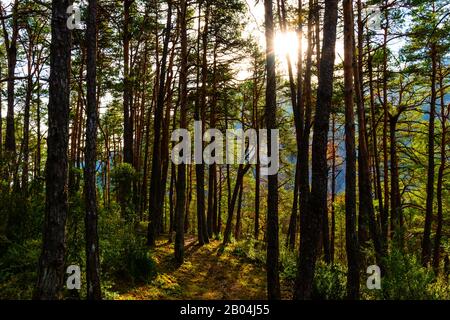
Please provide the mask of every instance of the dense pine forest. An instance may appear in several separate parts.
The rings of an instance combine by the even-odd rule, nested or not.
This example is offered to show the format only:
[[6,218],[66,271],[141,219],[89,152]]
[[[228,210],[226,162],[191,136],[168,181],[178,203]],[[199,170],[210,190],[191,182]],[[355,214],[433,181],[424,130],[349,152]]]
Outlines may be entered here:
[[450,0],[101,0],[1,0],[0,11],[0,299],[49,300],[63,299],[116,300],[265,300],[450,300]]

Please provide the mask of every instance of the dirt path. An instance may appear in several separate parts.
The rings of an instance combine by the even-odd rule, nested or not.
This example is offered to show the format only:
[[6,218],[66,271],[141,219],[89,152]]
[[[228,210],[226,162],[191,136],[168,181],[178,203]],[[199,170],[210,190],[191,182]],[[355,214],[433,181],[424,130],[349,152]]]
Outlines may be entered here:
[[249,300],[266,299],[266,275],[263,267],[249,263],[231,253],[232,247],[228,248],[221,252],[219,241],[214,241],[207,245],[202,247],[196,245],[193,238],[186,242],[186,255],[185,262],[181,267],[176,268],[173,259],[173,247],[165,242],[160,242],[153,255],[158,265],[158,275],[150,284],[137,287],[125,293],[119,295],[118,299],[123,300],[135,299],[140,300],[170,300],[175,299],[198,300],[202,299],[209,300],[223,299],[234,300],[244,299]]

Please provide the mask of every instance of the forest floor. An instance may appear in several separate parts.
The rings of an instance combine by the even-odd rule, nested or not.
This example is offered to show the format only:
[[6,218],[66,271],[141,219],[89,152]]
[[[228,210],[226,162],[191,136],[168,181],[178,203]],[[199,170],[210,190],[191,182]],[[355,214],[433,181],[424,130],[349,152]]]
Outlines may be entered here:
[[233,254],[233,245],[228,246],[224,251],[220,241],[213,241],[204,246],[199,246],[194,238],[186,240],[185,255],[185,262],[181,267],[176,266],[173,256],[173,244],[169,244],[167,240],[159,241],[157,247],[152,254],[156,261],[158,274],[150,283],[132,288],[125,288],[115,299],[124,300],[240,300],[261,300],[266,299],[266,274],[264,266],[253,263]]

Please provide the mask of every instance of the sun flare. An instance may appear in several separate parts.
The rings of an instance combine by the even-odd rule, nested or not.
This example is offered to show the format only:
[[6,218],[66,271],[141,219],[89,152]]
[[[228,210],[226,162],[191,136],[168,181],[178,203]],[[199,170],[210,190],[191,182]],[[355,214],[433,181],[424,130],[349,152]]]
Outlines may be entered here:
[[[278,32],[275,36],[275,52],[278,58],[285,59],[287,55],[294,61],[297,59],[299,50],[299,42],[298,37],[296,32],[290,31],[292,32]],[[303,39],[302,44],[302,51],[305,51],[307,43]]]

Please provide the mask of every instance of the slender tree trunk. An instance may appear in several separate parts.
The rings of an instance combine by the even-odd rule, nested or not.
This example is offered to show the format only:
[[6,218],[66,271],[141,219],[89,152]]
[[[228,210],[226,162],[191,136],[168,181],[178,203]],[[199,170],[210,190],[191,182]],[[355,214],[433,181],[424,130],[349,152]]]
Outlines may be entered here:
[[314,135],[312,151],[312,191],[306,210],[302,214],[299,264],[295,287],[294,299],[311,299],[313,282],[318,245],[320,240],[320,233],[316,231],[321,229],[323,217],[327,209],[327,196],[328,174],[327,151],[329,125],[332,97],[337,22],[338,6],[338,0],[330,0],[325,2],[325,10],[323,40],[323,51],[321,57],[319,76],[319,83],[317,97],[317,103],[314,130]]
[[259,58],[255,57],[254,81],[253,82],[253,125],[257,133],[257,146],[256,151],[257,163],[255,167],[255,200],[254,198],[255,207],[254,235],[255,240],[259,240],[260,226],[260,208],[261,176],[260,153],[260,143],[259,130],[260,126],[259,111],[258,106],[259,108],[260,91],[258,91],[258,59]]
[[172,1],[168,1],[168,6],[167,21],[164,33],[165,37],[163,46],[163,50],[160,71],[158,93],[155,113],[154,126],[154,136],[152,160],[152,173],[150,185],[150,192],[149,215],[150,222],[148,228],[148,245],[152,247],[156,246],[156,239],[159,234],[162,217],[162,208],[163,210],[160,188],[162,172],[161,164],[162,152],[161,129],[162,125],[166,92],[166,82],[167,60],[172,24]]
[[397,125],[400,114],[395,115],[397,116],[390,116],[390,142],[391,176],[391,214],[392,230],[394,237],[396,243],[399,248],[402,248],[402,241],[401,218],[401,198],[399,186],[399,171],[397,151],[397,141],[396,137]]
[[[217,234],[216,230],[217,216],[217,182],[216,184],[217,176],[217,166],[215,163],[209,166],[208,187],[208,197],[207,220],[208,234],[211,239],[213,234]],[[213,91],[211,108],[210,113],[210,128],[215,128],[216,124],[217,90],[217,81],[216,77],[217,65],[217,43],[214,47],[213,78]]]
[[68,161],[67,157],[68,147],[70,98],[70,83],[71,33],[66,24],[68,17],[66,12],[70,2],[66,0],[52,1],[52,13],[51,28],[52,38],[50,50],[50,68],[49,89],[47,155],[46,180],[46,212],[44,222],[44,229],[42,251],[39,262],[38,273],[38,278],[34,294],[35,299],[45,300],[60,298],[65,274],[64,266],[65,262],[65,227],[68,209],[67,188],[67,173]]
[[[27,85],[25,103],[24,117],[23,140],[23,148],[22,179],[22,191],[25,196],[28,194],[29,166],[29,141],[30,119],[30,110],[33,90],[32,71],[31,61],[32,57],[30,53],[28,64],[28,70]],[[33,45],[30,42],[30,51]]]
[[358,197],[359,201],[358,224],[358,237],[359,243],[363,248],[369,240],[369,218],[370,212],[373,212],[373,204],[371,192],[370,165],[368,155],[366,119],[365,115],[362,76],[363,51],[362,44],[362,35],[363,29],[361,16],[362,12],[361,0],[357,0],[357,37],[353,37],[353,64],[354,86],[354,92],[357,109],[358,129],[358,142],[359,146],[358,153],[358,184],[359,190]]
[[310,174],[309,169],[310,139],[312,104],[312,91],[311,86],[313,43],[313,30],[314,8],[313,0],[309,0],[308,33],[308,44],[305,75],[304,81],[303,94],[300,99],[299,112],[300,123],[299,126],[301,131],[299,165],[300,169],[299,180],[299,198],[301,221],[301,226],[303,223],[304,214],[307,210],[310,191]]
[[[278,222],[278,174],[268,176],[267,223],[267,257],[266,261],[268,297],[269,300],[277,300],[281,298],[280,290],[279,271],[279,238],[278,231],[279,227]],[[266,49],[266,64],[267,76],[266,99],[266,122],[267,130],[275,130],[277,126],[276,119],[276,109],[277,105],[276,92],[276,67],[274,47],[274,31],[273,6],[271,0],[264,0],[265,12],[265,27]],[[269,132],[267,142],[271,146],[271,135]]]
[[345,89],[345,137],[346,151],[346,180],[345,201],[346,207],[345,211],[346,215],[346,244],[348,268],[347,283],[347,295],[349,299],[355,300],[359,299],[359,288],[360,284],[359,275],[359,251],[357,234],[356,229],[356,159],[355,136],[354,106],[353,93],[353,76],[352,72],[353,56],[353,0],[344,0],[343,4],[344,16],[344,44],[345,50],[344,67]]
[[230,203],[228,207],[228,214],[223,243],[224,246],[228,244],[231,240],[232,226],[233,219],[235,206],[238,199],[240,189],[243,183],[243,178],[250,168],[250,164],[245,166],[241,164],[239,167],[236,180],[236,184],[231,198],[230,199]]
[[433,262],[433,268],[437,276],[439,273],[441,254],[441,245],[443,226],[444,223],[443,218],[443,200],[444,178],[447,161],[447,154],[446,149],[448,132],[447,131],[447,124],[450,114],[450,104],[446,109],[445,104],[445,92],[443,88],[444,86],[444,78],[442,74],[442,66],[440,66],[440,77],[441,99],[440,103],[441,107],[441,123],[442,129],[441,138],[440,165],[438,174],[437,191],[436,195],[437,197],[437,226],[434,245]]
[[382,263],[383,252],[378,223],[377,222],[373,205],[370,165],[370,157],[369,152],[367,130],[365,109],[364,104],[362,71],[363,57],[363,37],[362,8],[361,0],[357,0],[358,14],[358,54],[354,56],[353,69],[355,84],[355,91],[357,107],[358,121],[358,139],[359,145],[358,160],[359,198],[358,241],[361,246],[368,240],[368,231],[370,234],[375,248],[377,264],[381,267]]
[[36,113],[37,139],[36,156],[37,154],[36,161],[36,172],[38,177],[41,177],[41,142],[42,138],[41,127],[41,99],[40,95],[41,91],[41,87],[39,79],[40,77],[40,72],[38,72],[37,77],[37,94]]
[[222,230],[222,203],[223,187],[222,170],[222,166],[220,166],[219,169],[219,185],[218,194],[219,192],[218,199],[218,210],[217,229],[217,234],[220,235]]
[[[123,101],[124,121],[124,163],[133,164],[133,122],[131,118],[132,87],[130,76],[130,43],[131,39],[130,24],[131,17],[130,16],[130,11],[133,1],[134,0],[124,0],[124,19],[123,42],[124,66],[124,84]],[[131,189],[131,184],[126,187]]]
[[97,126],[98,113],[96,92],[97,84],[96,78],[97,76],[96,68],[97,54],[97,0],[89,0],[86,38],[87,46],[87,109],[86,138],[85,167],[85,196],[86,214],[85,218],[86,250],[86,268],[87,290],[87,298],[91,300],[101,300],[100,272],[99,245],[97,226],[98,224],[98,217],[96,187]]
[[[205,17],[202,35],[202,50],[201,73],[201,80],[202,84],[200,92],[200,102],[195,114],[196,121],[202,121],[202,132],[205,132],[205,120],[207,91],[208,73],[208,65],[207,61],[208,55],[208,42],[209,30],[210,8],[210,4],[209,0],[205,0],[206,6],[204,16]],[[207,217],[205,215],[205,165],[203,163],[196,164],[196,171],[197,203],[197,215],[200,220],[201,227],[198,231],[203,233],[203,241],[209,244],[209,240],[211,228],[210,229],[211,216]],[[203,140],[200,145],[203,151]]]
[[388,144],[389,116],[388,93],[388,34],[390,25],[389,12],[387,6],[387,1],[384,1],[385,9],[385,19],[386,21],[384,25],[383,56],[383,145],[383,173],[384,177],[383,181],[384,185],[384,210],[381,216],[382,232],[385,236],[383,237],[386,239],[385,246],[387,246],[389,218],[389,201],[390,197],[389,184],[389,157]]
[[433,216],[434,195],[435,173],[435,126],[436,106],[437,92],[436,88],[437,76],[437,57],[436,46],[433,42],[431,46],[430,54],[432,62],[431,89],[431,99],[429,117],[428,148],[428,169],[426,193],[427,193],[426,204],[426,212],[422,248],[422,263],[425,267],[430,263],[432,252],[431,232]]
[[[368,56],[368,71],[369,81],[370,103],[371,123],[373,156],[374,160],[373,162],[375,167],[375,182],[376,198],[378,199],[378,203],[380,216],[384,214],[383,196],[381,180],[380,162],[379,155],[377,135],[377,127],[378,127],[376,118],[375,105],[374,91],[373,80],[373,56],[370,51],[369,51]],[[385,253],[387,250],[387,233],[384,229],[382,224],[380,232],[383,249]],[[369,40],[369,36],[367,40],[369,50],[370,39]]]
[[7,109],[6,124],[5,147],[5,151],[9,153],[11,159],[15,164],[16,150],[15,123],[14,107],[15,91],[15,72],[17,61],[17,42],[19,33],[18,16],[18,5],[19,1],[15,0],[13,5],[12,14],[12,25],[11,38],[9,38],[7,28],[5,25],[5,20],[2,9],[2,23],[4,35],[4,41],[6,49],[8,70],[7,93]]
[[295,248],[296,238],[298,211],[299,186],[299,182],[298,184],[300,170],[299,166],[299,162],[297,160],[296,170],[295,170],[294,193],[294,197],[292,210],[289,224],[287,237],[286,240],[286,247],[290,249],[290,250],[294,250]]
[[335,218],[336,212],[335,208],[336,196],[336,156],[337,156],[336,149],[337,149],[336,142],[336,116],[337,115],[333,114],[332,119],[332,174],[331,189],[332,187],[331,194],[331,226],[330,249],[330,253],[331,263],[334,264],[335,254],[335,244],[336,234],[335,236],[336,228],[336,216]]
[[[187,24],[186,20],[187,8],[187,0],[181,0],[179,9],[181,52],[180,86],[180,129],[187,129],[188,85],[187,81],[188,71],[187,51],[188,49],[187,36]],[[176,191],[177,195],[176,206],[176,227],[175,250],[175,258],[178,264],[182,264],[184,261],[184,222],[186,206],[186,164],[182,164],[178,166],[178,176],[176,184]]]
[[[3,156],[3,127],[2,108],[3,108],[2,101],[2,96],[1,92],[3,88],[3,87],[0,83],[0,158],[4,157]],[[2,68],[0,65],[0,78],[2,78]]]
[[[298,96],[297,95],[291,59],[290,54],[286,54],[286,58],[288,66],[289,81],[290,87],[291,102],[295,120],[294,119],[296,130],[296,137],[298,150],[298,154],[300,155],[299,150],[301,147],[300,140],[301,142],[301,128],[300,123],[301,119],[298,108],[297,103]],[[298,199],[300,167],[299,163],[299,159],[297,159],[297,163],[296,170],[294,186],[294,193],[293,208],[291,214],[286,244],[288,247],[289,245],[292,250],[295,246],[295,242],[296,226],[298,206]],[[278,0],[278,14],[280,22],[282,32],[287,32],[287,22],[285,2],[284,0]]]
[[241,237],[242,225],[242,207],[243,191],[244,187],[243,183],[240,187],[238,199],[237,208],[237,213],[235,231],[235,238],[238,242],[239,241]]

